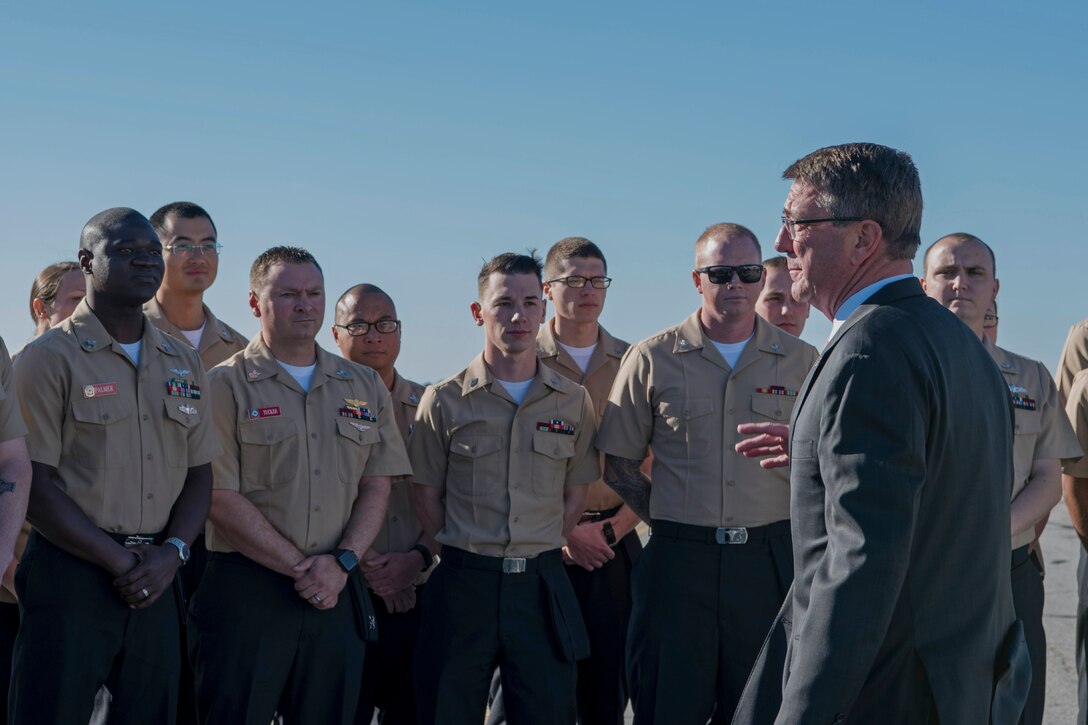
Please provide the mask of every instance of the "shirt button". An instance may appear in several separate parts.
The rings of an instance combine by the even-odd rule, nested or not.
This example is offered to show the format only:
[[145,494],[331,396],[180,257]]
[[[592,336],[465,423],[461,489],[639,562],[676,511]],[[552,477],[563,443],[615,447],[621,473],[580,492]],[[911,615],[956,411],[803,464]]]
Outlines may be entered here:
[[731,480],[727,480],[726,485],[729,487],[734,487],[735,485],[735,481]]
[[313,439],[317,439],[317,433],[311,433],[311,438]]
[[392,522],[396,522],[398,521],[398,517],[394,516],[390,518]]
[[103,420],[105,421],[110,419],[110,415],[108,413],[104,413],[102,417]]
[[321,470],[319,469],[315,469],[314,468],[313,473],[316,476],[320,476],[321,474]]
[[519,522],[519,517],[514,517],[513,521],[516,523],[517,522]]
[[315,512],[320,512],[321,508],[321,506],[320,505],[317,505],[313,507]]
[[153,493],[148,493],[146,497],[149,500],[153,499],[154,496]]
[[143,414],[142,419],[145,421],[149,420],[149,416],[147,414]]
[[728,415],[729,414],[733,414],[734,413],[734,409],[733,407],[729,407],[727,410]]
[[730,522],[734,521],[734,517],[730,516],[726,517],[726,522]]
[[317,546],[317,542],[311,542],[310,547],[311,548],[316,548]]
[[147,461],[148,460],[152,460],[153,458],[152,454],[148,453],[146,456]]

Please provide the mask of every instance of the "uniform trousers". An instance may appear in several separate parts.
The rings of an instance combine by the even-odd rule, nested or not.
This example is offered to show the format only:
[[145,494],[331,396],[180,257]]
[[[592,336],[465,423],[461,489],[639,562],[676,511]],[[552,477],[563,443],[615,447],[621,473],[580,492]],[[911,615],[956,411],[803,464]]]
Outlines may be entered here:
[[730,722],[747,678],[793,579],[792,545],[788,520],[747,529],[747,543],[719,544],[717,529],[657,520],[651,523],[652,535],[633,572],[633,607],[628,635],[628,676],[636,725],[671,723],[681,725]]
[[1076,619],[1075,642],[1076,663],[1078,674],[1078,697],[1079,703],[1077,721],[1077,725],[1088,725],[1088,661],[1088,603],[1088,553],[1080,546],[1077,572],[1078,594]]
[[267,725],[277,711],[286,725],[349,725],[353,720],[358,702],[365,646],[348,584],[340,594],[335,608],[321,611],[300,597],[291,578],[267,569],[240,554],[211,552],[206,570],[189,609],[188,641],[195,672],[198,715],[205,725]]
[[0,602],[0,703],[4,703],[4,707],[0,709],[0,725],[7,725],[7,717],[6,706],[11,675],[14,643],[19,627],[19,609],[17,603]]
[[68,554],[34,531],[31,535],[15,576],[22,620],[14,647],[13,672],[8,708],[11,721],[18,723],[69,725],[89,722],[99,689],[104,683],[112,694],[109,719],[110,725],[159,723],[174,725],[177,708],[180,671],[180,629],[177,587],[163,594],[149,609],[133,609],[121,599],[112,583],[114,577],[98,566]]
[[425,587],[419,587],[416,592],[417,604],[407,612],[397,613],[388,612],[383,598],[372,594],[379,635],[378,641],[368,645],[363,671],[360,701],[355,721],[356,725],[370,725],[376,709],[378,713],[378,722],[382,725],[412,725],[416,722],[414,692],[412,685],[412,666],[420,622],[419,606]]
[[507,717],[512,725],[563,725],[574,723],[576,662],[590,654],[585,627],[558,548],[524,560],[525,571],[503,573],[504,559],[477,555],[444,546],[441,562],[429,578],[421,607],[421,623],[414,667],[418,721],[423,725],[459,725],[483,722],[489,686],[496,665],[501,667]]
[[1041,725],[1045,706],[1046,656],[1046,638],[1042,620],[1044,603],[1043,575],[1035,554],[1029,554],[1029,544],[1012,551],[1011,583],[1016,617],[1023,622],[1025,637],[1031,662],[1032,676],[1028,698],[1020,721],[1020,725]]
[[[615,557],[598,569],[588,571],[577,565],[565,566],[577,599],[586,625],[590,643],[590,656],[578,662],[576,691],[577,721],[580,725],[622,725],[629,697],[626,683],[625,662],[626,639],[631,610],[631,571],[642,550],[641,542],[636,531],[631,531],[614,546]],[[501,686],[501,671],[496,671],[492,686],[490,711],[486,725],[500,725],[506,722]],[[602,513],[602,519],[614,516],[614,510]]]
[[[177,725],[197,725],[195,684],[192,664],[189,659],[185,617],[182,621],[183,638],[182,645],[182,670],[179,691],[179,707],[177,721]],[[208,554],[204,534],[200,533],[190,547],[190,558],[187,564],[179,570],[179,577],[183,599],[183,603],[186,608],[198,586],[206,566]]]

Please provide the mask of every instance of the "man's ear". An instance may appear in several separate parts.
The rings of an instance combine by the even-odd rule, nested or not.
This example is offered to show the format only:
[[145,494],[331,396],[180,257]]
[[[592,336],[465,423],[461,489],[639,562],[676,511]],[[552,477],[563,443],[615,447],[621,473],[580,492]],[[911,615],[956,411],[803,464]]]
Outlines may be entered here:
[[477,301],[475,301],[470,304],[470,311],[474,321],[477,326],[482,326],[484,321],[482,315],[482,305]]
[[257,294],[254,290],[250,290],[248,304],[252,311],[253,316],[258,318],[262,316],[259,309],[259,299]]
[[850,260],[855,266],[859,266],[879,251],[885,249],[886,243],[880,224],[872,220],[864,220],[859,223],[857,234],[853,241],[853,245],[850,251]]

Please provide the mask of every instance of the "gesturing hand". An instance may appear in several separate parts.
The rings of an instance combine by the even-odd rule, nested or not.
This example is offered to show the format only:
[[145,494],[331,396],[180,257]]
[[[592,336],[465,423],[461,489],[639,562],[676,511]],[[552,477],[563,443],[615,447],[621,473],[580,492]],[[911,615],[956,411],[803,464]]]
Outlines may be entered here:
[[736,451],[749,458],[763,458],[758,462],[762,468],[768,469],[789,466],[788,445],[790,430],[788,424],[770,423],[744,423],[737,426],[738,433],[751,436],[737,443],[735,447]]

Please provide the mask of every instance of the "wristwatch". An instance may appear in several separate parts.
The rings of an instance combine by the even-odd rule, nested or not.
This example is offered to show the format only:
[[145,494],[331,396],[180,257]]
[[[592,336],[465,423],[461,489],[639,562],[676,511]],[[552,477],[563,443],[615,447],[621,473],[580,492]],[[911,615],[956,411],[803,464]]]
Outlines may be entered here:
[[190,561],[190,550],[186,543],[180,539],[175,537],[170,537],[163,542],[164,545],[170,545],[176,548],[182,567]]
[[425,571],[432,566],[434,559],[428,547],[422,544],[417,544],[412,547],[411,551],[416,551],[420,553],[423,559],[423,566],[421,571]]
[[336,549],[330,552],[342,569],[347,573],[351,573],[358,565],[359,561],[357,555],[351,549]]

